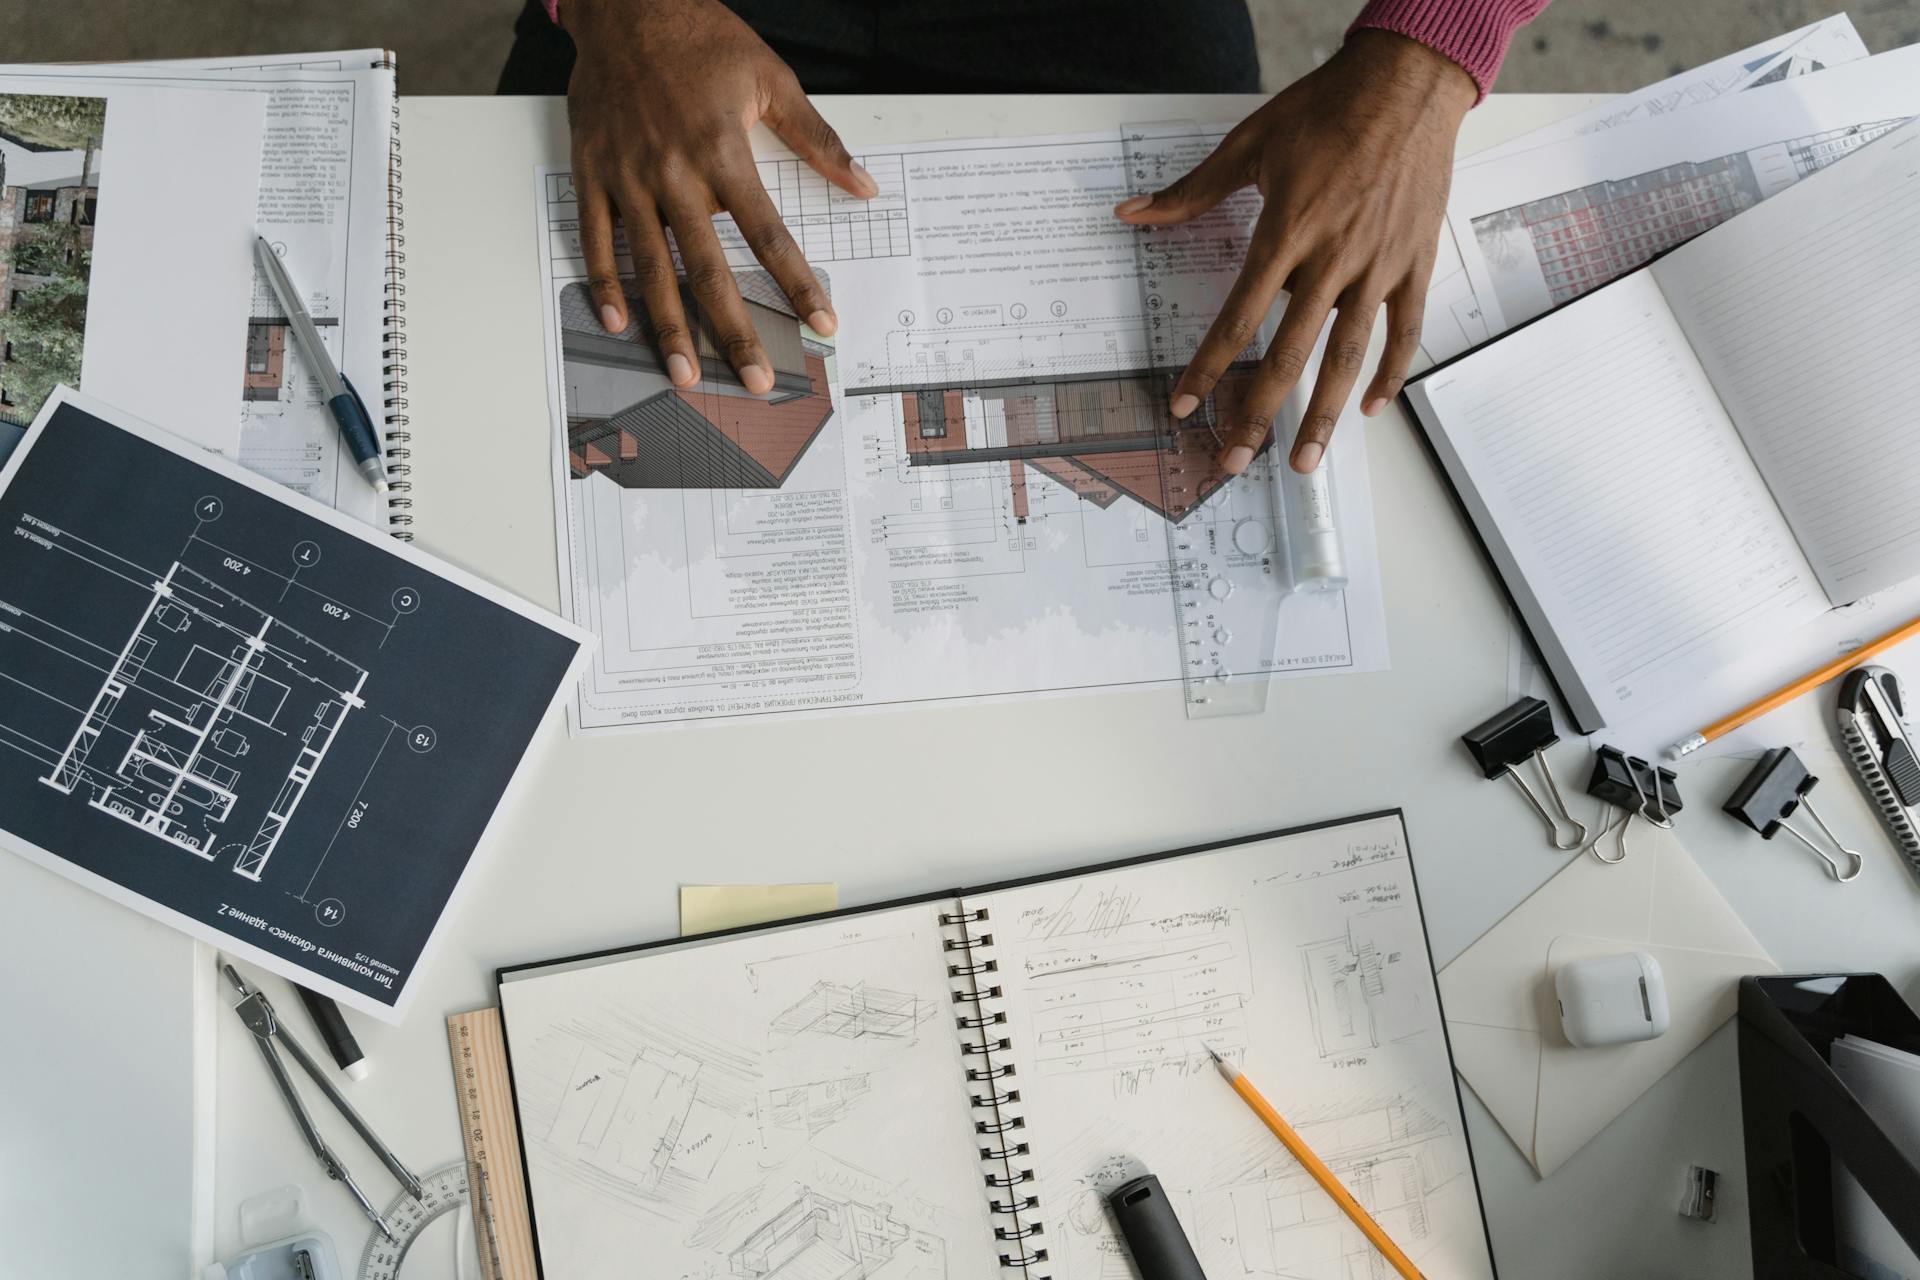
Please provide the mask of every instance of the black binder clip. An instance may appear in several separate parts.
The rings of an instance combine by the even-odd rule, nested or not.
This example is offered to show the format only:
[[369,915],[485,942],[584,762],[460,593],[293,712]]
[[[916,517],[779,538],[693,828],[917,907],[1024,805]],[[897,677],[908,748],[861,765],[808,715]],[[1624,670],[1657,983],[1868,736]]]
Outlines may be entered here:
[[[1859,852],[1846,848],[1806,798],[1819,780],[1809,772],[1791,748],[1783,747],[1767,751],[1723,805],[1724,810],[1769,840],[1783,829],[1821,858],[1836,881],[1847,883],[1859,875],[1865,861]],[[1845,872],[1839,860],[1786,820],[1803,806],[1835,850],[1848,861]]]
[[[1620,863],[1627,855],[1627,834],[1632,820],[1637,816],[1662,829],[1673,828],[1673,815],[1683,808],[1674,771],[1654,765],[1642,758],[1625,755],[1618,747],[1604,746],[1597,749],[1595,767],[1588,786],[1588,793],[1620,811],[1620,817],[1608,823],[1588,849],[1599,860],[1610,865]],[[1607,858],[1600,850],[1606,836],[1617,831],[1618,857]]]
[[[1549,706],[1539,698],[1526,697],[1462,735],[1462,740],[1487,778],[1492,779],[1504,773],[1514,781],[1538,815],[1547,823],[1553,848],[1563,851],[1580,849],[1587,841],[1588,829],[1568,809],[1544,753],[1546,748],[1557,742]],[[1517,766],[1530,756],[1534,759],[1555,807],[1552,812],[1518,770]],[[1563,822],[1577,832],[1571,842],[1561,842],[1560,833]]]

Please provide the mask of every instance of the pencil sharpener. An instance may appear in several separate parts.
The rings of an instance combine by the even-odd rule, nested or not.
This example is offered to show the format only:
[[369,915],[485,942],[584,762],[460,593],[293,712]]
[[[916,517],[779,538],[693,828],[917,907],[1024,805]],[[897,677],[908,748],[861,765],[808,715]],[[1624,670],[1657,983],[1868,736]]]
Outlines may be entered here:
[[1637,951],[1575,960],[1559,968],[1554,981],[1563,1029],[1569,1043],[1576,1047],[1599,1047],[1633,1043],[1657,1038],[1668,1030],[1670,1019],[1668,996],[1661,967],[1653,956]]

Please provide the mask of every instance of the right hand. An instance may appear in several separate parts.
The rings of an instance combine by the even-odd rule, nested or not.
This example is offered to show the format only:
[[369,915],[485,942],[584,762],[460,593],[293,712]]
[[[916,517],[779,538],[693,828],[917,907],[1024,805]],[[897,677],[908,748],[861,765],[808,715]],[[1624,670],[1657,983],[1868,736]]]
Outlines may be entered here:
[[579,50],[568,94],[581,239],[592,293],[603,326],[620,333],[630,322],[615,260],[613,218],[616,208],[627,233],[636,285],[672,383],[685,388],[699,381],[699,360],[664,229],[671,227],[688,283],[712,330],[713,339],[750,393],[764,394],[773,388],[772,372],[711,221],[715,213],[730,213],[751,250],[814,331],[830,336],[838,325],[830,300],[788,232],[760,179],[747,138],[748,128],[763,120],[797,155],[833,184],[863,199],[877,194],[877,185],[807,100],[791,70],[734,14],[715,0],[560,0],[560,19]]

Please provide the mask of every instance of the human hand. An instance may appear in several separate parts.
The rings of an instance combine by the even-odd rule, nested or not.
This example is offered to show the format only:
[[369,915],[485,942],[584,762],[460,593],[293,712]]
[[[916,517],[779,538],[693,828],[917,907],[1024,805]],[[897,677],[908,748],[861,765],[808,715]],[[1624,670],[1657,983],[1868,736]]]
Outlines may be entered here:
[[1265,197],[1241,274],[1170,398],[1175,418],[1191,415],[1251,340],[1283,286],[1289,294],[1282,319],[1229,429],[1220,462],[1230,475],[1245,471],[1302,372],[1331,310],[1336,313],[1321,366],[1290,456],[1295,471],[1315,470],[1361,369],[1377,311],[1384,301],[1388,314],[1387,344],[1363,399],[1362,411],[1370,417],[1398,392],[1418,344],[1425,299],[1450,180],[1454,140],[1461,120],[1477,99],[1477,85],[1461,67],[1424,45],[1388,32],[1361,29],[1327,62],[1286,89],[1236,127],[1206,160],[1165,190],[1121,202],[1115,214],[1132,225],[1176,224],[1197,217],[1250,183]]
[[744,23],[716,0],[563,0],[559,17],[579,50],[568,93],[574,183],[589,286],[604,327],[618,334],[630,323],[615,261],[613,217],[616,208],[627,233],[635,282],[672,383],[685,387],[699,381],[699,356],[684,310],[665,228],[671,227],[689,286],[713,329],[713,341],[754,395],[772,390],[771,364],[757,336],[711,220],[717,212],[731,213],[750,249],[814,331],[830,335],[838,325],[831,302],[782,222],[758,175],[746,133],[762,120],[798,155],[831,183],[861,198],[877,194],[877,185],[807,100],[791,70]]

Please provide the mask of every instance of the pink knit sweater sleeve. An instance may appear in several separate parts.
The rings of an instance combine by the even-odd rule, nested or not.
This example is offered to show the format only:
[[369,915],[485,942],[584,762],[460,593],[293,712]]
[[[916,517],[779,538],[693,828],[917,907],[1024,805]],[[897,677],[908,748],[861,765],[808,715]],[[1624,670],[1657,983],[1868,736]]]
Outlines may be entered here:
[[1349,30],[1376,29],[1394,32],[1425,44],[1459,64],[1477,83],[1482,99],[1490,91],[1516,30],[1544,10],[1549,0],[1369,0]]

